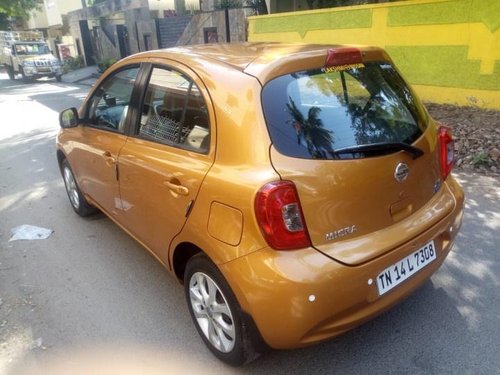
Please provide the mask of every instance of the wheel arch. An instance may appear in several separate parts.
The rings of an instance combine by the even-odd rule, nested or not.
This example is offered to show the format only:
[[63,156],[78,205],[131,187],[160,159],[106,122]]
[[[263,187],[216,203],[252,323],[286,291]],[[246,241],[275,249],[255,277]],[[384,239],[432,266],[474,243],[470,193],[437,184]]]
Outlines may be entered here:
[[[243,345],[245,354],[243,362],[231,362],[216,355],[220,359],[234,366],[238,366],[250,362],[254,360],[271,349],[271,348],[265,341],[255,321],[250,313],[243,308],[240,301],[234,291],[233,288],[222,271],[204,251],[192,243],[182,243],[176,247],[173,259],[175,273],[178,278],[183,277],[180,281],[184,284],[183,280],[185,275],[186,267],[190,259],[198,255],[205,255],[206,258],[218,272],[218,274],[226,286],[227,292],[231,295],[224,295],[232,299],[236,305],[234,310],[240,318],[243,337]],[[215,353],[207,343],[211,351]],[[177,268],[175,261],[177,258]],[[203,335],[199,332],[202,339]],[[184,289],[187,290],[185,284]],[[188,298],[188,293],[185,297]]]
[[202,253],[208,257],[208,255],[199,247],[192,243],[188,242],[182,242],[175,247],[172,258],[172,268],[179,282],[182,284],[184,283],[184,276],[187,264],[191,258],[198,254]]
[[66,160],[66,156],[62,150],[58,149],[57,148],[56,154],[58,162],[59,170],[62,171],[62,163],[65,158]]

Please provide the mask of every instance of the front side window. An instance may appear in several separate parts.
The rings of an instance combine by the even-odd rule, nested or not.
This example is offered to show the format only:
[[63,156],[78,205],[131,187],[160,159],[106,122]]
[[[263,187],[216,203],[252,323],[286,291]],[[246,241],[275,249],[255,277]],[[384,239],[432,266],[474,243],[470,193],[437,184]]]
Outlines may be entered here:
[[132,92],[139,68],[135,67],[122,70],[106,80],[94,93],[89,102],[88,112],[88,116],[91,126],[122,133],[124,132],[125,121],[129,106],[132,96]]
[[208,114],[205,102],[197,85],[188,77],[176,70],[164,68],[154,67],[152,71],[142,108],[138,135],[143,138],[162,143],[203,153],[208,151],[210,136]]
[[425,119],[425,112],[396,70],[390,64],[370,62],[343,70],[325,68],[298,72],[279,77],[269,82],[263,89],[263,108],[271,138],[278,151],[288,156],[311,159],[330,159],[359,158],[376,155],[359,152],[336,152],[373,144],[396,143],[413,143],[423,132],[426,126]]

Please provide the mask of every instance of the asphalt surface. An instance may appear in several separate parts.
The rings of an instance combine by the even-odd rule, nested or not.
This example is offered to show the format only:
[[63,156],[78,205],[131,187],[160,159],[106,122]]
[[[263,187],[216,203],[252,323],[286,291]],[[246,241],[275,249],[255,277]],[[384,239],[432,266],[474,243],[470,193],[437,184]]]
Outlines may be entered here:
[[[454,249],[441,269],[415,294],[388,312],[360,327],[328,342],[300,350],[272,352],[243,368],[235,369],[220,363],[204,346],[191,322],[181,286],[138,244],[102,215],[87,219],[78,218],[70,207],[56,163],[54,141],[58,126],[58,110],[79,105],[89,86],[47,80],[29,84],[10,80],[0,71],[0,374],[142,374],[179,373],[326,374],[500,374],[500,182],[496,179],[477,175],[457,174],[467,196],[465,219]],[[10,242],[11,229],[24,223],[54,230],[48,239]]]

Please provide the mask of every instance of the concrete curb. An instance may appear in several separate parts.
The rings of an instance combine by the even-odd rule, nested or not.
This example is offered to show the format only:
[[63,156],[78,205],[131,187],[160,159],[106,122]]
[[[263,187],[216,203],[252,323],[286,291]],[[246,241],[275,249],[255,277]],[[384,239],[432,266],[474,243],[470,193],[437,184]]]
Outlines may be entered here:
[[90,66],[86,67],[72,71],[67,73],[62,76],[62,80],[64,83],[75,84],[82,84],[92,86],[98,78],[99,78],[100,74],[97,70],[97,66]]

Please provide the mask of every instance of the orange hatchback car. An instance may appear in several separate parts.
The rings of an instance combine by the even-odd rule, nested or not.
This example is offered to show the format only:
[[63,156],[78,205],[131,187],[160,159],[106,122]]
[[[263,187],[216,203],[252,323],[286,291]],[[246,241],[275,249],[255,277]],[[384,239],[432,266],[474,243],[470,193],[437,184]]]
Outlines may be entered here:
[[347,331],[393,306],[429,279],[447,257],[461,224],[464,199],[462,190],[450,173],[454,162],[454,143],[450,131],[434,121],[382,49],[369,47],[265,44],[247,44],[194,46],[146,52],[123,59],[105,72],[80,109],[70,108],[60,114],[61,130],[57,138],[57,157],[71,205],[78,215],[85,216],[99,209],[146,248],[184,285],[188,308],[198,332],[210,350],[223,361],[237,366],[253,359],[266,348],[294,348],[319,342]]

